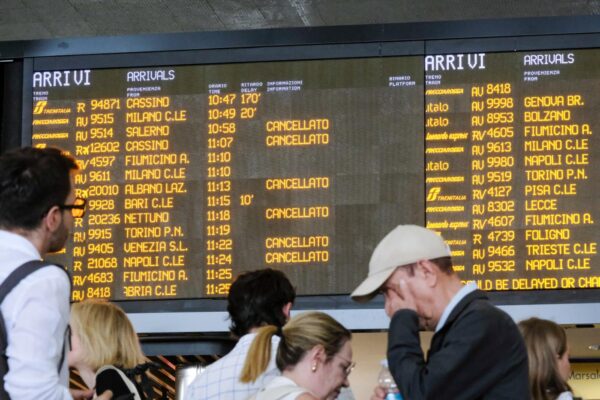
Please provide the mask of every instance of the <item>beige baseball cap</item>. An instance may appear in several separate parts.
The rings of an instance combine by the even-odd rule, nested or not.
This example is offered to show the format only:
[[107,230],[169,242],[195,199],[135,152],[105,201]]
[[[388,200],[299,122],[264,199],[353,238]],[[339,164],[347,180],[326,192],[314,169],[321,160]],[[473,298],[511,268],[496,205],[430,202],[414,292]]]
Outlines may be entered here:
[[352,299],[359,302],[365,302],[370,300],[375,296],[377,291],[398,267],[414,263],[418,261],[450,256],[450,250],[443,238],[434,231],[415,225],[399,225],[390,232],[379,242],[370,259],[368,276],[351,294]]

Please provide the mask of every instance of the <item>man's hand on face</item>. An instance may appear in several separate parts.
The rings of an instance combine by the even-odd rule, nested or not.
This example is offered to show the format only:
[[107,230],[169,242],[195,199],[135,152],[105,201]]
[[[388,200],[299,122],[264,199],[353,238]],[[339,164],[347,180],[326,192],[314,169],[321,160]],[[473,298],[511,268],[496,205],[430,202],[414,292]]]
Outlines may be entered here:
[[407,280],[394,275],[383,285],[382,290],[384,291],[385,303],[385,313],[391,318],[398,310],[407,309],[417,311],[416,301],[409,284],[405,281]]

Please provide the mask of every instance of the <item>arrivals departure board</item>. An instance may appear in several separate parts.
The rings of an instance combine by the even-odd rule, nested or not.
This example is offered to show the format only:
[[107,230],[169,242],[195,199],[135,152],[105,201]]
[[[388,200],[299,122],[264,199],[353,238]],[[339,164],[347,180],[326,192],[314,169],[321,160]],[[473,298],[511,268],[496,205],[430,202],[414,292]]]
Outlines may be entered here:
[[370,252],[382,236],[400,222],[424,224],[423,155],[423,130],[424,110],[422,57],[376,58],[154,67],[36,71],[33,75],[32,139],[35,146],[55,146],[65,149],[77,158],[81,171],[76,178],[77,195],[87,199],[87,215],[76,223],[74,233],[64,252],[55,256],[73,272],[73,301],[97,297],[115,300],[218,297],[225,296],[233,279],[243,271],[269,267],[285,271],[301,295],[349,293],[366,274]]
[[450,244],[456,269],[465,280],[476,280],[481,288],[494,291],[517,290],[595,288],[600,287],[600,268],[597,247],[600,236],[600,197],[597,192],[600,179],[600,103],[598,93],[600,86],[600,50],[562,51],[430,55],[425,58],[425,111],[426,215],[428,226],[441,232]]
[[65,252],[56,256],[73,270],[73,301],[95,296],[114,300],[224,297],[233,279],[243,271],[271,267],[285,271],[302,295],[348,294],[365,277],[372,248],[394,225],[411,223],[425,225],[443,234],[451,246],[455,269],[464,281],[475,280],[482,289],[496,291],[600,288],[597,247],[600,236],[598,225],[600,200],[596,192],[600,176],[600,102],[596,93],[600,88],[600,49],[457,53],[347,59],[127,68],[42,70],[33,72],[33,145],[62,147],[78,158],[77,194],[88,200],[88,214],[78,224]]

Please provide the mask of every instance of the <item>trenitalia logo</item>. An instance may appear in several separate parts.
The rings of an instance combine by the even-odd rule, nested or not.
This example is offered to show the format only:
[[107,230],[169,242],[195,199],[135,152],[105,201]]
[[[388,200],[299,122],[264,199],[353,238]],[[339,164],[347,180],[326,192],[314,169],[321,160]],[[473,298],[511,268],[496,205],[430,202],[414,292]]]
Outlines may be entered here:
[[435,201],[440,193],[441,193],[441,187],[432,187],[429,191],[428,195],[427,196],[427,201]]
[[33,109],[33,114],[36,115],[42,114],[44,109],[47,104],[47,101],[38,101],[35,106],[34,111]]
[[33,112],[34,115],[47,114],[66,114],[71,113],[71,108],[67,107],[68,108],[46,108],[48,102],[44,100],[42,101],[38,101],[35,106]]

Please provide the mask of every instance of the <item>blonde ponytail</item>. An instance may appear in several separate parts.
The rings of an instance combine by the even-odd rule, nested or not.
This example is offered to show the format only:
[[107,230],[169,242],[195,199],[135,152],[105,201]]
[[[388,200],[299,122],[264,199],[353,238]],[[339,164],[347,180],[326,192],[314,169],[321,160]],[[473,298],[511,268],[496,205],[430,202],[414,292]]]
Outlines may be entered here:
[[267,325],[258,329],[257,334],[251,345],[244,364],[240,377],[240,381],[243,383],[247,383],[254,382],[268,367],[271,357],[271,340],[273,335],[277,332],[278,328],[272,325]]

